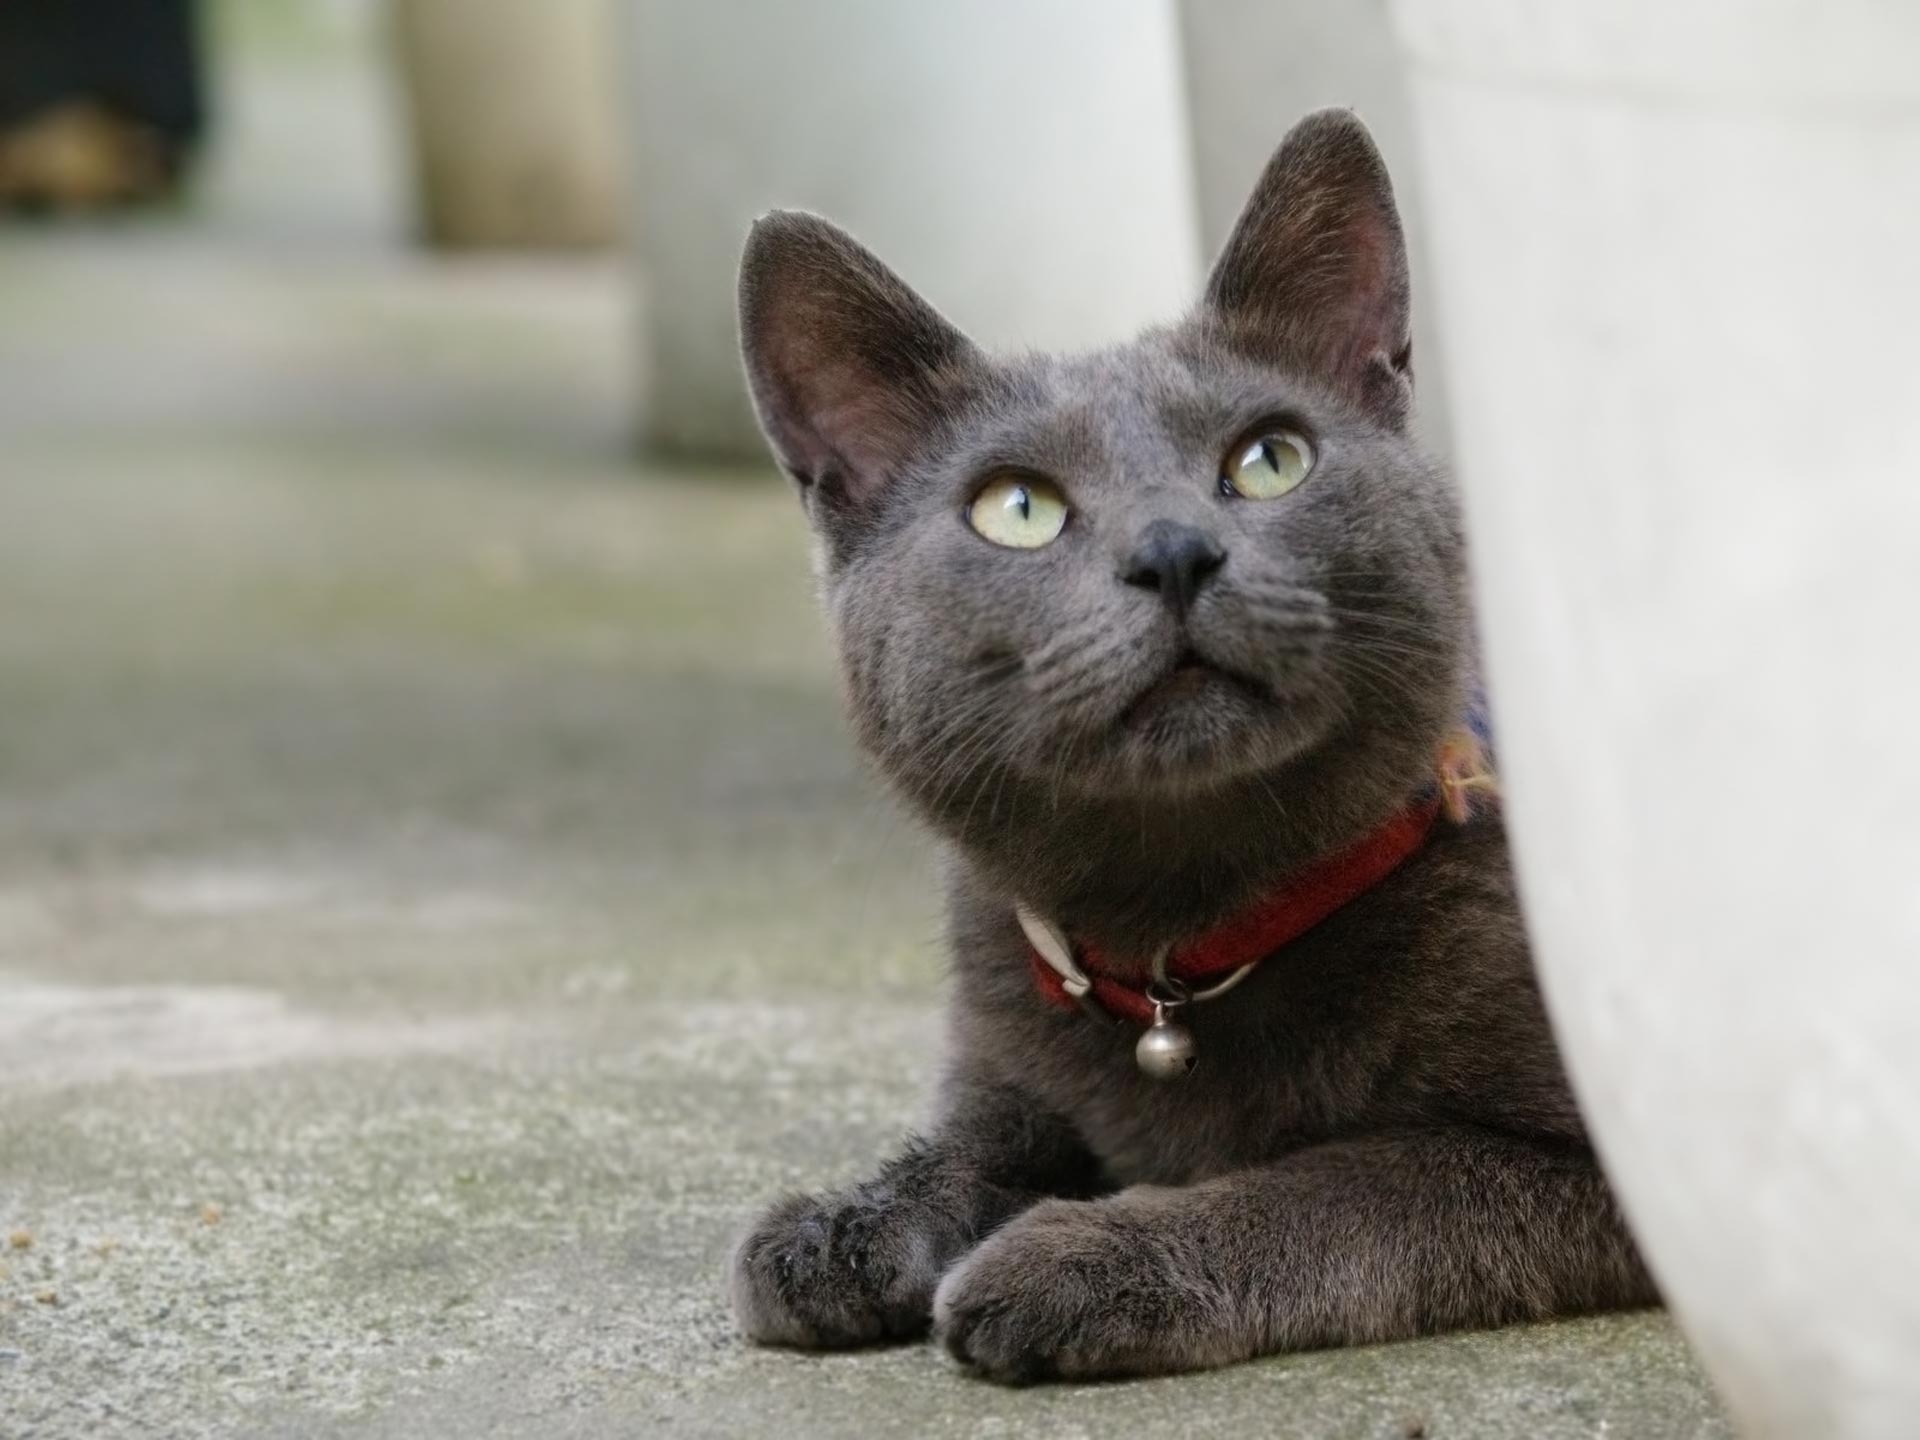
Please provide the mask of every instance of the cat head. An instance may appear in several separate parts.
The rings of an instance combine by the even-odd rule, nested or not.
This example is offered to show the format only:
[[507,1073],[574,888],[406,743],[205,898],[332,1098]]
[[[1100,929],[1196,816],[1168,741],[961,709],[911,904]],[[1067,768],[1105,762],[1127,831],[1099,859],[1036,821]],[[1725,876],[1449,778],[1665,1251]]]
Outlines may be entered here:
[[1407,260],[1388,175],[1365,129],[1348,111],[1323,111],[1300,122],[1270,162],[1190,315],[1111,350],[1069,357],[988,357],[851,237],[815,215],[777,211],[755,224],[742,264],[740,302],[746,370],[759,416],[817,531],[822,581],[861,738],[892,779],[951,830],[987,791],[1073,801],[1169,804],[1276,784],[1335,759],[1384,791],[1416,784],[1444,731],[1459,718],[1467,635],[1462,540],[1451,488],[1410,438],[1411,378]]

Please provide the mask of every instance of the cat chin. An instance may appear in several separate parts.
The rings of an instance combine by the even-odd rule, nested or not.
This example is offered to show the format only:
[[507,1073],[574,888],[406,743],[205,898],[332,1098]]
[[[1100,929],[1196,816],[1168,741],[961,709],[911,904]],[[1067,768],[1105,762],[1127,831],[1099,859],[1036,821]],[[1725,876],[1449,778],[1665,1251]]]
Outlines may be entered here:
[[1309,699],[1283,699],[1230,676],[1206,683],[1184,680],[1174,687],[1157,687],[1124,715],[1107,747],[1077,765],[1068,787],[1103,798],[1130,798],[1153,794],[1174,798],[1204,793],[1291,765],[1324,744],[1334,728],[1338,711]]
[[1194,655],[1175,665],[1168,673],[1147,688],[1120,716],[1121,729],[1140,735],[1165,730],[1175,739],[1196,728],[1209,731],[1219,728],[1217,720],[1225,720],[1232,729],[1254,717],[1233,712],[1265,710],[1271,701],[1271,689]]

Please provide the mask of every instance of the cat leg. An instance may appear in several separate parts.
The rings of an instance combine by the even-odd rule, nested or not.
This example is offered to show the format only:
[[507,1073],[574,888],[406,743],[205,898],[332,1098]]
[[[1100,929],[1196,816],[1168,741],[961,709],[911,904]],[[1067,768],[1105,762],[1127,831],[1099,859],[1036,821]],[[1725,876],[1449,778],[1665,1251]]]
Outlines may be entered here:
[[1314,1146],[1272,1164],[1179,1188],[1140,1186],[1092,1201],[1048,1201],[1031,1208],[977,1248],[942,1280],[935,1303],[936,1327],[953,1355],[992,1379],[1009,1381],[1167,1372],[1216,1366],[1265,1353],[1398,1339],[1453,1328],[1482,1327],[1570,1312],[1654,1302],[1658,1298],[1593,1157],[1578,1148],[1468,1129],[1395,1133]]
[[815,1348],[838,1347],[913,1336],[927,1330],[935,1285],[952,1262],[1015,1214],[1046,1196],[1089,1196],[1100,1192],[1099,1166],[1069,1125],[1040,1111],[1030,1097],[1001,1086],[962,1084],[949,1088],[943,1118],[930,1136],[914,1140],[871,1180],[835,1194],[788,1197],[772,1207],[738,1246],[732,1261],[731,1289],[736,1316],[747,1335],[758,1342]]

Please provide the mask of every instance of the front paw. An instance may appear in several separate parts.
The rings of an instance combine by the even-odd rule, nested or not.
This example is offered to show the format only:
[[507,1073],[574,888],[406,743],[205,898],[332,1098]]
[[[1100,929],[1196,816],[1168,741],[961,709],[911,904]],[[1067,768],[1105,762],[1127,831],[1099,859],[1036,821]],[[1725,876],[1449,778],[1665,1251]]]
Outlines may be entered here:
[[738,1246],[732,1261],[731,1290],[736,1317],[747,1336],[760,1343],[815,1348],[837,1348],[919,1335],[928,1327],[932,1293],[939,1274],[934,1225],[857,1193],[846,1195],[790,1198],[773,1207]]
[[1013,1384],[1058,1377],[1092,1377],[1160,1373],[1210,1363],[1219,1307],[1209,1301],[1206,1277],[1186,1274],[1153,1218],[1125,1201],[1054,1201],[1042,1203],[1005,1227],[954,1268],[940,1284],[933,1303],[936,1329],[953,1356],[988,1378]]

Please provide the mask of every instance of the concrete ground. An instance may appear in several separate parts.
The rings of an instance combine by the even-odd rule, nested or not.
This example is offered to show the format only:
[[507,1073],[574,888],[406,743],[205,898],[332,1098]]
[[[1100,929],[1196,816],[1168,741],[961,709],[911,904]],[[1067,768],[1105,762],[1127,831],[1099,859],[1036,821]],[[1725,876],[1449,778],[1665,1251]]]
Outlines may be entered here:
[[313,191],[344,182],[297,162],[330,90],[295,74],[196,212],[126,228],[0,235],[0,1435],[834,1435],[1725,1436],[1728,1427],[1672,1324],[1654,1312],[1272,1361],[1196,1378],[1008,1392],[963,1377],[930,1345],[827,1358],[747,1349],[732,1333],[718,1280],[731,1236],[775,1192],[849,1179],[910,1126],[934,1066],[939,978],[926,848],[861,778],[840,725],[796,508],[766,466],[698,473],[626,458],[630,294],[615,265],[424,261],[370,227],[329,230]]

